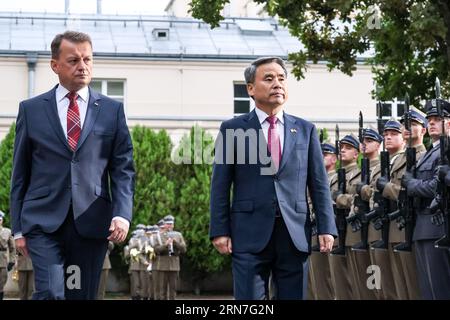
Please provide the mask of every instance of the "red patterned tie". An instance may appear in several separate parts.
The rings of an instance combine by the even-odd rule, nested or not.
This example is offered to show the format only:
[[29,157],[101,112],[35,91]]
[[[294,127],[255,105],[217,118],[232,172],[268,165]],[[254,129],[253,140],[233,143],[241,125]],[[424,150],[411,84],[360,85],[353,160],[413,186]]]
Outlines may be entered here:
[[268,148],[270,152],[272,160],[277,170],[279,169],[279,167],[281,160],[281,148],[280,137],[277,130],[277,122],[278,118],[276,116],[272,115],[272,116],[267,117],[267,121],[268,121],[270,125],[268,131]]
[[73,152],[75,151],[81,131],[81,124],[80,119],[79,108],[77,103],[77,99],[78,95],[76,92],[71,92],[66,95],[70,101],[67,114],[67,135],[68,143]]

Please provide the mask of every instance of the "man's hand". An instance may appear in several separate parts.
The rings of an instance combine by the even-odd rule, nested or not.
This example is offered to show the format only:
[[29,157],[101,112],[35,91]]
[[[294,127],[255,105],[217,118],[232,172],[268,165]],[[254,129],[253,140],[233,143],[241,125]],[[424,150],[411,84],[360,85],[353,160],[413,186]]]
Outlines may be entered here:
[[379,192],[383,192],[384,189],[389,181],[386,176],[381,176],[377,179],[376,184],[376,186]]
[[327,234],[322,234],[324,235],[319,235],[320,252],[327,253],[331,251],[333,247],[334,239],[335,238],[331,235]]
[[407,171],[406,170],[402,178],[401,183],[402,187],[407,188],[410,181],[414,179],[414,178],[411,172]]
[[16,239],[15,240],[15,247],[18,252],[22,255],[26,257],[28,257],[29,256],[25,237],[21,237]]
[[438,172],[438,181],[446,183],[445,182],[445,178],[450,169],[449,165],[440,165],[437,170]]
[[232,252],[232,245],[231,238],[227,236],[221,236],[213,239],[212,242],[215,248],[222,254],[231,254]]
[[15,264],[14,262],[9,262],[7,266],[7,270],[8,272],[11,271]]
[[114,242],[114,243],[118,243],[123,242],[126,238],[128,231],[129,227],[122,221],[118,219],[113,219],[110,226],[109,230],[111,234],[107,239]]

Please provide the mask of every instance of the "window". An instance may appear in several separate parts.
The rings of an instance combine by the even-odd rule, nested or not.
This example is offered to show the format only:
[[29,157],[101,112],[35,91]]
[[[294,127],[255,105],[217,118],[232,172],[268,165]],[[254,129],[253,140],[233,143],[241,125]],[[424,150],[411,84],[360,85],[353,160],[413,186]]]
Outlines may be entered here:
[[152,32],[155,39],[156,40],[169,40],[169,29],[154,29]]
[[113,99],[124,103],[124,96],[125,80],[117,80],[97,79],[93,79],[90,84],[91,88],[96,91]]
[[254,101],[248,95],[245,83],[235,83],[233,84],[234,88],[234,114],[237,115],[245,113],[247,113],[254,108]]
[[[389,101],[381,102],[381,115],[382,119],[387,121],[388,120],[392,118],[399,119],[403,116],[405,108],[404,102],[396,99],[392,100],[394,101]],[[379,113],[379,108],[377,103],[377,118]]]

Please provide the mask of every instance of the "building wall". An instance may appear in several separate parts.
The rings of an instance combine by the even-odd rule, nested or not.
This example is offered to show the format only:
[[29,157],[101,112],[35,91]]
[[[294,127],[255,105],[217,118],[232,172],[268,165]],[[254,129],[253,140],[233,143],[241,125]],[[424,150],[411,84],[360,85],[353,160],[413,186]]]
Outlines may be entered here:
[[[217,61],[168,61],[96,59],[94,63],[94,78],[125,79],[125,103],[129,126],[140,124],[157,129],[166,128],[170,133],[175,143],[195,122],[215,135],[222,120],[233,117],[233,82],[244,80],[243,71],[249,62]],[[375,102],[371,97],[372,83],[370,67],[361,65],[351,78],[339,72],[328,72],[325,65],[310,65],[305,79],[297,81],[291,73],[288,77],[289,98],[285,108],[287,112],[312,121],[320,128],[325,127],[329,130],[331,137],[336,123],[340,123],[342,134],[352,131],[356,133],[358,110],[363,111],[366,120],[375,123]],[[28,78],[27,67],[25,58],[6,58],[0,57],[0,71],[4,75],[0,80],[0,86],[4,92],[0,97],[0,140],[4,137],[10,124],[16,119],[19,101],[27,98]],[[40,57],[36,66],[35,96],[47,91],[57,83],[57,78],[50,68],[48,57]]]

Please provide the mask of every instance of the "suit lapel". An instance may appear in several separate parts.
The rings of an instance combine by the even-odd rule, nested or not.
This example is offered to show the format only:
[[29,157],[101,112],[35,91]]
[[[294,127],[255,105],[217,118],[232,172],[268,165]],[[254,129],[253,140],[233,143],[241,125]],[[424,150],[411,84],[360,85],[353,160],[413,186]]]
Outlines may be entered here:
[[61,124],[57,109],[56,98],[55,91],[56,93],[56,85],[54,89],[47,93],[47,94],[44,98],[44,107],[51,126],[53,129],[56,135],[60,140],[63,145],[71,152],[72,152],[68,143]]
[[427,152],[419,161],[416,167],[417,168],[418,168],[434,153],[437,148],[439,148],[439,145],[436,145],[438,146],[434,147],[428,151]]
[[78,142],[76,150],[79,150],[82,145],[91,131],[98,115],[100,107],[99,100],[100,102],[100,98],[98,94],[89,88],[89,99],[86,116],[79,141]]
[[[281,162],[279,172],[283,169],[286,164],[290,154],[294,148],[294,145],[299,135],[302,131],[295,125],[296,123],[295,119],[288,114],[284,113],[284,144]],[[301,140],[306,141],[306,137],[301,137]]]

